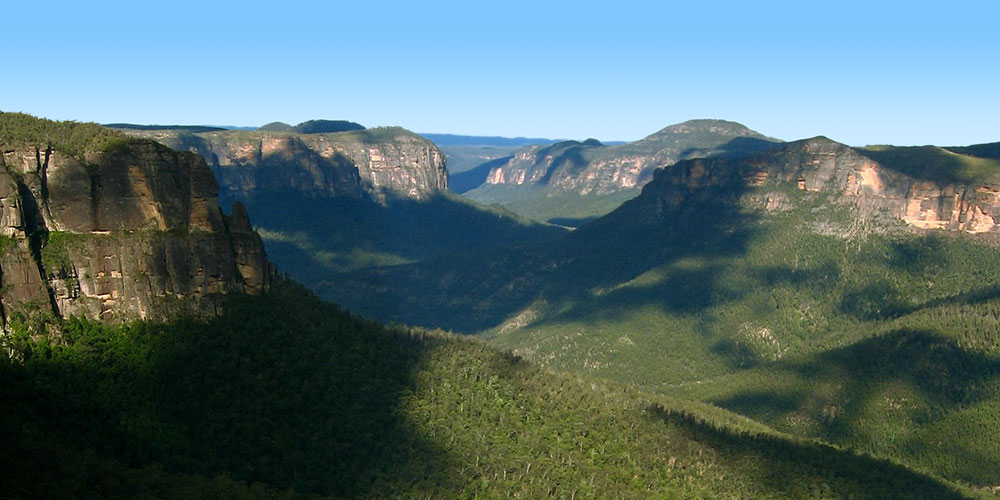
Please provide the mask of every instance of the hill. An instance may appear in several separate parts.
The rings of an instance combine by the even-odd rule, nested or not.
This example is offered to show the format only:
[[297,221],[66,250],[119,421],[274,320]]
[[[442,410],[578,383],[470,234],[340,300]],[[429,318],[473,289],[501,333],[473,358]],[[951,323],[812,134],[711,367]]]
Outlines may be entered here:
[[11,498],[109,498],[132,497],[181,498],[355,498],[450,497],[681,498],[966,498],[978,494],[886,461],[783,435],[717,409],[647,395],[613,384],[553,373],[470,340],[432,333],[390,330],[346,314],[295,286],[282,283],[261,297],[233,296],[223,316],[207,321],[180,320],[169,324],[136,323],[114,329],[74,320],[62,325],[62,343],[16,336],[12,347],[24,360],[0,359],[0,421],[6,431],[6,444],[0,456],[0,486]]
[[246,194],[239,199],[254,216],[255,229],[261,234],[270,258],[283,270],[321,293],[341,280],[342,273],[379,266],[411,263],[428,259],[475,254],[487,248],[504,247],[548,240],[565,233],[562,229],[525,220],[501,209],[483,207],[445,191],[420,200],[395,197],[380,201],[367,198],[333,197],[305,197],[294,189]]
[[[993,367],[1000,324],[993,310],[1000,273],[996,214],[1000,215],[994,173],[973,158],[962,157],[955,163],[935,149],[919,163],[894,163],[897,159],[923,150],[883,150],[884,157],[819,138],[794,142],[746,157],[686,160],[658,171],[640,195],[610,214],[554,241],[523,249],[358,272],[336,286],[350,286],[350,298],[332,291],[328,295],[359,312],[392,321],[478,333],[493,343],[545,365],[629,383],[650,391],[703,398],[791,432],[825,439],[900,460],[950,478],[991,486],[999,482],[994,454],[986,450],[999,441],[995,431],[968,434],[968,429],[994,429],[991,407],[999,403]],[[908,417],[877,409],[878,400],[894,404],[893,390],[907,401]],[[887,364],[900,343],[909,346],[901,364]],[[928,320],[938,314],[955,322]],[[969,378],[965,366],[977,366]]]
[[258,131],[273,132],[290,132],[302,134],[322,134],[365,130],[365,127],[357,123],[343,120],[309,120],[294,126],[281,122],[272,122],[257,128]]
[[693,120],[667,127],[639,141],[611,146],[607,146],[597,141],[565,141],[549,145],[529,146],[518,151],[505,163],[492,166],[482,185],[467,192],[466,196],[483,203],[498,203],[519,214],[541,221],[596,218],[611,211],[623,201],[639,194],[639,189],[651,179],[654,170],[688,158],[716,156],[734,157],[773,147],[776,141],[736,123],[720,120]]

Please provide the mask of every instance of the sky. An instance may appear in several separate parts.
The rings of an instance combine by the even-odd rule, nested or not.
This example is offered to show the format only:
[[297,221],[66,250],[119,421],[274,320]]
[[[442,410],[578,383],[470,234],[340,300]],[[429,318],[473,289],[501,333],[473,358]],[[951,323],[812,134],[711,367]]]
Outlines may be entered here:
[[242,1],[233,3],[183,0],[168,2],[8,2],[0,30],[0,110],[78,121],[257,126],[276,120],[293,124],[315,118],[352,120],[367,126],[398,125],[418,132],[634,141],[673,123],[698,118],[735,120],[767,135],[787,140],[823,135],[848,144],[959,145],[1000,141],[1000,2],[851,2],[766,2],[762,1],[614,2],[361,2]]

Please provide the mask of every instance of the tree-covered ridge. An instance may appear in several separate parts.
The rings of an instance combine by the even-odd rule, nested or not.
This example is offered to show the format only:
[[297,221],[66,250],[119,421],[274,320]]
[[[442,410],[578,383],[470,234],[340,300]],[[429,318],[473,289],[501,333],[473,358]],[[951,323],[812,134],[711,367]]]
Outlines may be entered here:
[[590,379],[555,374],[471,340],[434,333],[393,330],[351,316],[294,285],[285,284],[260,297],[233,296],[224,316],[203,322],[180,320],[170,324],[138,323],[113,329],[74,320],[63,324],[60,343],[31,340],[20,327],[4,341],[13,357],[0,362],[0,420],[8,440],[0,457],[0,486],[8,497],[309,498],[323,497],[386,498],[651,498],[960,498],[975,494],[887,462],[807,441],[790,440],[750,421],[708,407],[645,395],[632,389]]
[[[612,214],[538,247],[354,273],[345,284],[354,298],[330,295],[359,312],[399,321],[480,334],[494,344],[552,368],[583,373],[635,385],[649,391],[697,397],[762,420],[781,429],[889,457],[952,479],[983,485],[1000,485],[995,448],[1000,445],[994,409],[1000,400],[992,363],[1000,343],[1000,322],[995,310],[1000,288],[1000,253],[995,232],[976,235],[916,230],[886,213],[838,202],[841,189],[806,190],[793,183],[749,185],[736,175],[734,183],[654,185]],[[812,367],[825,371],[813,377],[800,374]],[[723,159],[679,164],[719,165]],[[857,154],[849,162],[867,161]],[[939,314],[948,320],[929,320]]]
[[43,148],[49,147],[78,159],[83,159],[86,153],[103,151],[111,147],[133,139],[118,131],[107,128],[95,123],[67,121],[55,121],[16,112],[0,112],[0,148],[7,150],[25,146]]
[[305,134],[328,133],[334,133],[358,130],[364,130],[365,127],[357,123],[344,120],[330,120],[318,119],[316,120],[309,120],[294,126],[279,121],[271,122],[260,127],[256,130],[262,131],[283,132],[291,132]]
[[861,153],[875,160],[884,167],[892,169],[918,179],[924,179],[942,183],[995,183],[1000,181],[1000,163],[996,151],[996,145],[981,145],[964,148],[944,148],[933,146],[905,147],[889,146],[870,146],[859,149]]

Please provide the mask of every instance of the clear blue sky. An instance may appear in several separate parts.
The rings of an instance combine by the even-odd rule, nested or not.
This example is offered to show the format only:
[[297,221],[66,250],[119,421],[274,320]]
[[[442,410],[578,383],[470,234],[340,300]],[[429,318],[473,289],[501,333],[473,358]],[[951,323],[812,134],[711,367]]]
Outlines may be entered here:
[[6,3],[0,35],[0,108],[58,119],[105,122],[259,125],[277,120],[293,123],[313,118],[350,119],[368,126],[399,125],[419,132],[614,140],[636,140],[667,125],[693,118],[722,118],[741,122],[763,133],[789,140],[822,134],[853,145],[876,143],[949,145],[1000,141],[1000,2],[833,2],[819,7],[811,2],[564,2],[347,2],[246,1],[225,4],[204,0],[161,2]]

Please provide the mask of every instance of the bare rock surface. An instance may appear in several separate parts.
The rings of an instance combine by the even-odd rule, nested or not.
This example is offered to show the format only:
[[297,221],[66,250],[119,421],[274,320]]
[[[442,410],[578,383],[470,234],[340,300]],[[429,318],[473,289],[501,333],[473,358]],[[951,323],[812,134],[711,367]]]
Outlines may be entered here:
[[235,206],[231,215],[224,215],[218,204],[218,184],[204,160],[193,153],[180,153],[149,140],[127,140],[111,148],[74,157],[48,147],[25,146],[3,151],[0,173],[0,232],[4,249],[0,256],[0,302],[5,320],[16,314],[50,313],[60,317],[76,316],[117,322],[134,319],[169,319],[181,314],[204,316],[218,314],[223,294],[234,292],[258,293],[269,286],[272,274],[259,237],[252,230],[245,210]]

